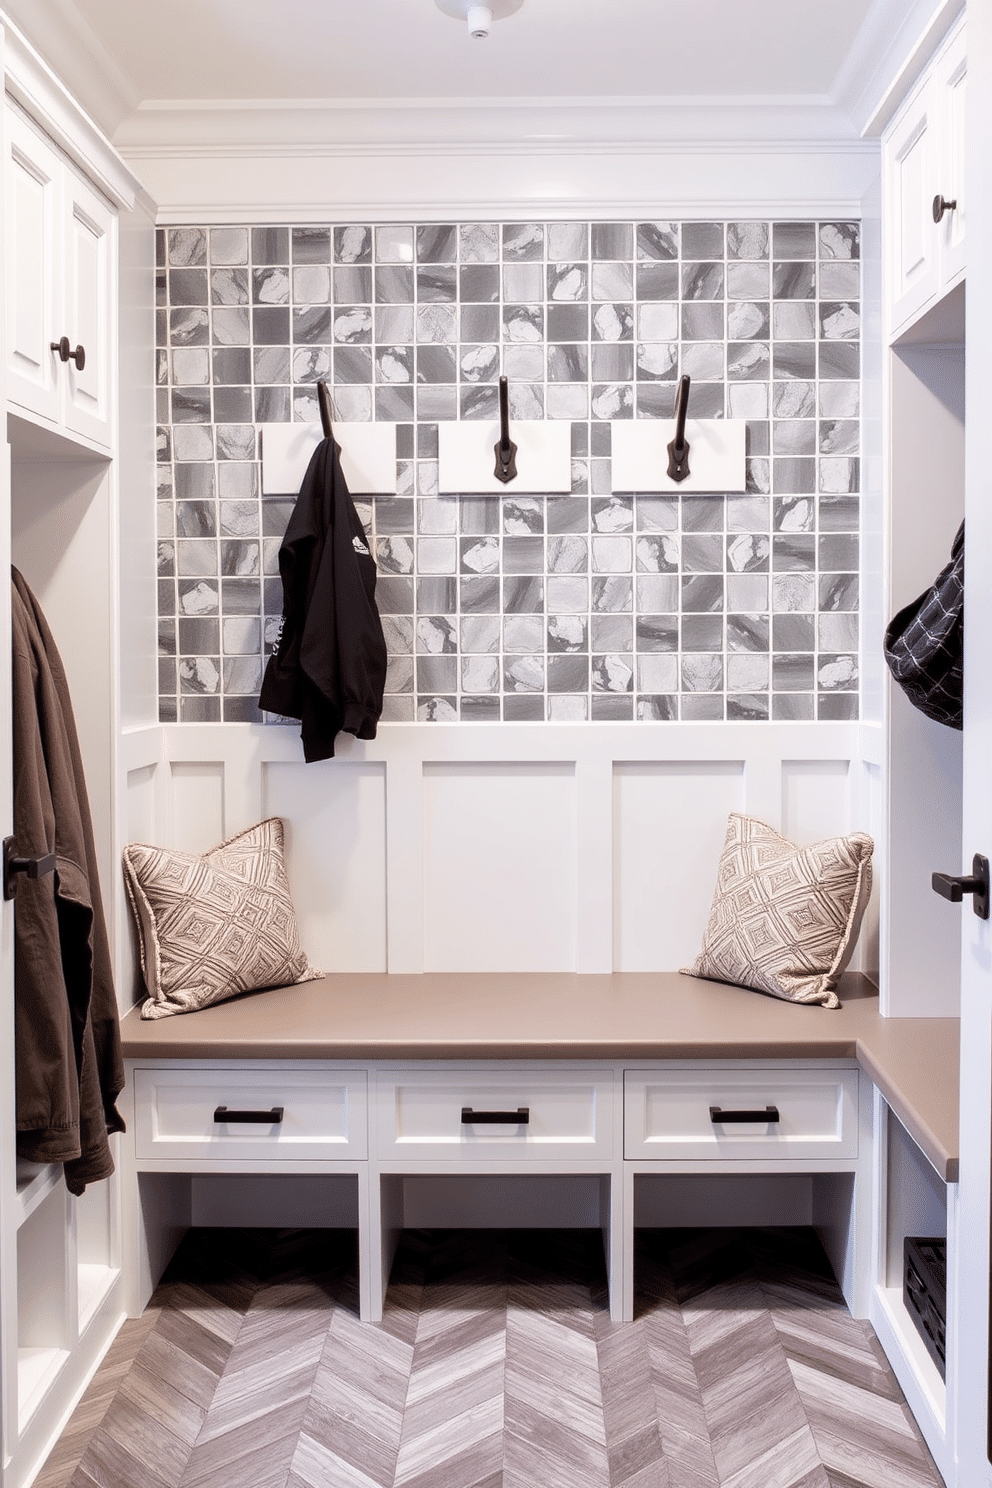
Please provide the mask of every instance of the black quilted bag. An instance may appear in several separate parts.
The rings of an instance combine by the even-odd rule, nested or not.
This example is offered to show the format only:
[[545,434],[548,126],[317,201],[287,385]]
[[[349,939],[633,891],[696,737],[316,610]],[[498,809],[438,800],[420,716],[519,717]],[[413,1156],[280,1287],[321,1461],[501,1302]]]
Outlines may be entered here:
[[932,586],[895,616],[885,632],[884,651],[890,671],[913,705],[931,719],[957,729],[962,729],[964,558],[964,525],[963,521],[954,540],[950,561],[941,572]]

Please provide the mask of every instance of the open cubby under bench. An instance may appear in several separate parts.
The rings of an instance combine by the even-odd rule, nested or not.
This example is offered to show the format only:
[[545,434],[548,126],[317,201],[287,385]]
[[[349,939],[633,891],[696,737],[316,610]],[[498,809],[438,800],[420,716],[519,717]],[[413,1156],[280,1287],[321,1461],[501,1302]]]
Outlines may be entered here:
[[809,1222],[817,1227],[854,1313],[868,1313],[874,1086],[944,1183],[957,1180],[958,1020],[882,1018],[874,986],[855,973],[841,979],[841,1009],[794,1005],[744,989],[674,973],[481,973],[337,974],[304,984],[249,995],[190,1014],[144,1021],[135,1008],[122,1021],[131,1099],[128,1144],[138,1282],[134,1305],[143,1306],[184,1227],[194,1223],[237,1223],[246,1212],[253,1224],[300,1222],[300,1202],[317,1225],[339,1212],[358,1229],[361,1316],[379,1318],[392,1259],[403,1225],[450,1221],[475,1204],[475,1223],[590,1224],[603,1230],[613,1317],[633,1316],[633,1230],[640,1225]]

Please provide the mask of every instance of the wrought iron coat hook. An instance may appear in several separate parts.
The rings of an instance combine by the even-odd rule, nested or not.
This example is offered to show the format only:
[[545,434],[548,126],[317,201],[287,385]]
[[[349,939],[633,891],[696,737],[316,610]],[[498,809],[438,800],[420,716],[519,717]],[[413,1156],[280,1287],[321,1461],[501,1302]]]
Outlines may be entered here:
[[690,472],[688,461],[690,447],[685,438],[685,430],[690,382],[689,374],[683,374],[678,383],[675,402],[675,412],[676,428],[675,437],[667,446],[669,457],[667,476],[676,482],[681,482],[689,476]]
[[329,439],[333,439],[333,422],[330,390],[325,382],[319,380],[317,387],[320,420],[324,437]]
[[515,460],[517,445],[511,441],[509,434],[508,390],[508,379],[504,374],[499,380],[500,437],[494,447],[496,459],[494,474],[499,481],[505,484],[516,478],[517,472]]

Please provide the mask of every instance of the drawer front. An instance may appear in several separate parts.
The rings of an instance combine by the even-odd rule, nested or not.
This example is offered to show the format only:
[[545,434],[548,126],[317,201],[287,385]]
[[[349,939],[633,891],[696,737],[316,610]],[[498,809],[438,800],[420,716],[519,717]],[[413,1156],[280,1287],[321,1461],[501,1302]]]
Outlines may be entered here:
[[612,1158],[613,1151],[613,1072],[600,1069],[581,1073],[508,1069],[496,1072],[438,1071],[380,1072],[378,1083],[377,1108],[378,1155],[382,1158],[450,1160],[465,1163],[511,1160],[542,1162],[564,1159]]
[[[625,1072],[625,1158],[658,1160],[855,1159],[858,1151],[858,1071],[775,1068],[738,1070],[710,1066],[700,1068]],[[733,1120],[741,1112],[754,1119]]]
[[[366,1077],[364,1071],[312,1070],[239,1070],[196,1068],[134,1070],[136,1118],[135,1141],[137,1159],[302,1159],[319,1160],[360,1159],[367,1156]],[[246,1114],[255,1119],[236,1119]]]

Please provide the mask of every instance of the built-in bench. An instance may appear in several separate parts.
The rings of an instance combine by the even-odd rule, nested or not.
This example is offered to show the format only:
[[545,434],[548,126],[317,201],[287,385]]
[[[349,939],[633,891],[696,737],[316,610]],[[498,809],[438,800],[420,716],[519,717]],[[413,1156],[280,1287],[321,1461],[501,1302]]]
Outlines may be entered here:
[[956,1181],[958,1153],[958,1020],[881,1018],[875,988],[857,973],[841,979],[841,1009],[794,1005],[744,989],[681,975],[625,972],[608,975],[549,973],[337,974],[289,988],[253,994],[188,1015],[143,1021],[135,1008],[123,1019],[123,1049],[130,1068],[131,1122],[145,1299],[169,1253],[168,1230],[184,1221],[176,1175],[303,1173],[348,1181],[356,1195],[364,1316],[378,1317],[412,1179],[573,1185],[579,1212],[589,1195],[606,1244],[614,1317],[632,1315],[634,1227],[701,1185],[806,1183],[838,1275],[855,1311],[866,1312],[874,1086],[944,1183]]

